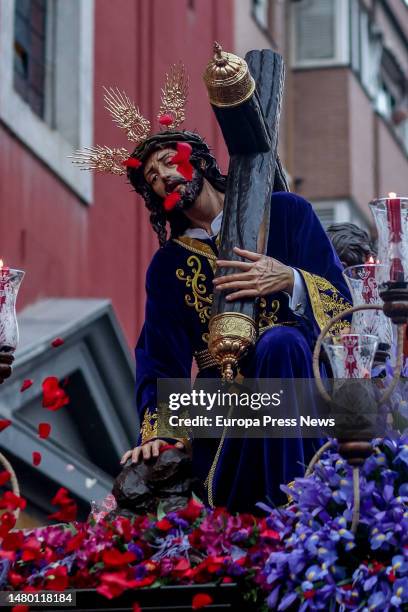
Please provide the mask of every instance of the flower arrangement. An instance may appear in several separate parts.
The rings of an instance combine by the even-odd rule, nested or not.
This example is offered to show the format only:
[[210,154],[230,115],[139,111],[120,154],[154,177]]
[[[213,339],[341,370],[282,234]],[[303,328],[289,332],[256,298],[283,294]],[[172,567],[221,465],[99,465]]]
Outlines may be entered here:
[[88,523],[74,523],[37,528],[23,535],[22,531],[11,531],[4,537],[1,551],[0,588],[27,591],[93,588],[108,598],[118,597],[127,589],[170,584],[202,584],[210,582],[240,582],[248,596],[256,599],[259,595],[259,575],[269,555],[279,544],[279,534],[267,526],[265,518],[257,518],[248,514],[232,516],[223,509],[208,510],[198,499],[192,498],[184,509],[164,515],[129,518],[120,517],[110,522],[104,518],[98,521],[90,519]]
[[[323,456],[310,477],[297,479],[292,487],[282,486],[292,500],[285,507],[272,509],[260,503],[259,508],[269,514],[265,519],[248,514],[232,515],[221,508],[210,510],[194,497],[183,509],[165,515],[137,517],[131,520],[123,517],[110,521],[105,517],[97,521],[93,517],[86,523],[75,522],[44,527],[25,532],[10,530],[14,523],[3,518],[0,528],[3,539],[0,554],[0,588],[24,591],[93,588],[108,598],[117,597],[126,590],[150,586],[238,582],[245,595],[260,610],[331,610],[391,611],[403,609],[408,602],[408,431],[399,436],[390,435],[381,441],[373,441],[374,452],[361,469],[360,478],[361,499],[360,520],[356,533],[350,531],[353,502],[351,468],[333,449]],[[203,592],[193,608],[206,607],[212,599]],[[71,501],[63,491],[58,497],[59,503]]]
[[384,611],[400,610],[408,601],[408,431],[401,436],[388,436],[382,441],[374,441],[374,452],[361,469],[360,478],[361,503],[359,524],[355,535],[350,530],[353,502],[351,467],[334,452],[327,453],[317,465],[312,477],[296,479],[293,488],[282,487],[293,497],[293,503],[283,510],[273,511],[267,519],[268,526],[279,533],[285,549],[272,552],[263,570],[263,576],[270,590],[267,600],[269,608],[281,611],[291,609],[301,612],[308,610],[380,610]]

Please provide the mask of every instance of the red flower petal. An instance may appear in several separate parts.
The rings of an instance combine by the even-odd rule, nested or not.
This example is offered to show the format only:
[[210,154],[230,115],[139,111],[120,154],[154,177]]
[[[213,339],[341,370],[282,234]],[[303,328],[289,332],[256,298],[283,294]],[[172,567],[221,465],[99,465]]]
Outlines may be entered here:
[[7,428],[10,424],[11,426],[11,420],[7,419],[0,419],[0,432]]
[[66,550],[67,552],[71,552],[79,549],[81,546],[86,536],[86,532],[78,532],[78,534],[73,537],[67,544],[66,546]]
[[182,142],[178,142],[176,146],[177,148],[177,152],[169,162],[173,164],[177,164],[177,170],[186,180],[191,181],[193,176],[194,169],[190,162],[191,152],[192,154],[192,148],[190,144]]
[[173,209],[181,198],[180,193],[179,193],[175,191],[169,194],[168,194],[163,203],[164,208],[167,212]]
[[37,466],[41,463],[42,457],[41,453],[37,451],[33,451],[32,456],[32,461],[34,466]]
[[38,434],[40,438],[45,439],[48,437],[51,431],[51,426],[49,423],[43,422],[38,425]]
[[178,165],[177,168],[178,172],[188,181],[192,181],[194,169],[190,162],[185,162],[183,163]]
[[29,606],[25,605],[16,605],[18,606],[13,606],[13,609],[12,607],[11,612],[29,612]]
[[55,520],[63,522],[72,522],[76,520],[77,512],[77,505],[74,501],[72,503],[63,507],[59,511],[47,516],[51,520]]
[[142,166],[142,162],[140,160],[131,157],[126,160],[123,161],[122,164],[123,165],[127,167],[134,168],[136,169]]
[[69,496],[68,490],[64,487],[60,487],[53,499],[51,500],[51,504],[54,505],[64,505],[69,504],[73,501],[72,500]]
[[205,593],[198,593],[193,597],[192,602],[192,609],[195,610],[203,608],[213,603],[213,598],[209,595]]
[[64,340],[62,338],[58,337],[52,341],[51,345],[56,348],[64,344]]
[[0,508],[6,508],[10,510],[15,510],[13,509],[19,508],[23,510],[26,506],[27,501],[23,498],[16,495],[11,491],[6,491],[2,497],[0,497]]
[[116,549],[111,549],[103,552],[102,556],[102,560],[106,566],[117,567],[123,566],[132,562],[137,558],[134,554],[130,552],[126,552],[122,553]]
[[159,124],[160,124],[164,126],[169,127],[173,124],[174,120],[172,116],[169,114],[164,114],[158,117]]
[[173,158],[171,159],[171,163],[176,164],[186,162],[188,162],[190,159],[192,151],[192,147],[189,143],[183,142],[178,142],[176,145],[177,152]]
[[[4,486],[10,479],[10,472],[6,470],[0,472],[0,486]],[[0,519],[1,521],[1,516]]]
[[42,406],[52,411],[56,411],[65,405],[69,403],[69,398],[65,391],[61,388],[60,388],[58,379],[55,377],[47,377],[42,384],[43,395]]
[[22,384],[21,389],[20,387],[20,392],[24,392],[27,389],[32,386],[33,382],[33,380],[29,379],[25,379]]

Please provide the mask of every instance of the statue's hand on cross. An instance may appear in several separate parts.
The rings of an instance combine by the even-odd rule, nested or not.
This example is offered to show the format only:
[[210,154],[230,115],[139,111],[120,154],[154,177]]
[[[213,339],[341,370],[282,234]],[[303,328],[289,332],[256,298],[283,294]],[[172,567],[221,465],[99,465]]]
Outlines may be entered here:
[[227,291],[234,290],[226,296],[226,300],[231,301],[245,298],[262,296],[281,291],[287,292],[291,296],[294,284],[294,272],[292,268],[271,257],[257,253],[234,247],[234,253],[250,261],[239,261],[217,260],[217,266],[220,268],[237,269],[237,273],[222,276],[215,278],[213,282],[215,291]]

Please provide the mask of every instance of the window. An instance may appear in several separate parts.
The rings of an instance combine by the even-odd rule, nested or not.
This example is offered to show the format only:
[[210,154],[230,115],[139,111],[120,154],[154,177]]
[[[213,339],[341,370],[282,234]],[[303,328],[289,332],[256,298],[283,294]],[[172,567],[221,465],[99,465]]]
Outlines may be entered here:
[[45,57],[46,35],[46,0],[16,0],[15,11],[14,36],[14,86],[16,90],[30,106],[33,111],[42,118],[44,114],[45,80]]
[[348,49],[349,45],[348,28],[348,3],[344,0],[304,0],[292,4],[292,62],[295,67],[314,67],[348,62]]
[[382,53],[379,71],[379,87],[375,101],[377,110],[387,121],[408,154],[408,81],[401,66],[393,53],[387,48],[383,48]]
[[252,0],[252,9],[253,15],[255,20],[261,28],[265,30],[269,30],[269,0]]
[[0,118],[19,139],[86,202],[92,202],[93,177],[87,173],[79,173],[68,158],[75,148],[92,145],[93,135],[93,66],[94,0],[70,2],[66,0],[8,0],[0,3]]

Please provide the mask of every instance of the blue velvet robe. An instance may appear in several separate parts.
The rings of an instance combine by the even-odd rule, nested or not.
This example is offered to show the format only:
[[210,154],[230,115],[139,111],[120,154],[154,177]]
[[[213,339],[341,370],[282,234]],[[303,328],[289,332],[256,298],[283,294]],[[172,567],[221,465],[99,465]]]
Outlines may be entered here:
[[[310,203],[295,194],[283,192],[272,194],[270,224],[267,254],[300,271],[307,293],[307,305],[303,315],[299,316],[289,308],[287,295],[280,292],[260,299],[258,316],[259,336],[255,351],[243,360],[242,373],[250,378],[312,378],[312,347],[320,330],[330,317],[349,307],[350,296],[342,274],[342,267]],[[193,356],[201,367],[199,376],[212,377],[221,375],[208,356],[208,329],[212,300],[212,287],[217,251],[216,241],[181,237],[169,241],[154,256],[147,272],[146,285],[147,297],[145,323],[136,347],[136,400],[141,422],[139,444],[156,437],[156,378],[190,378]],[[226,506],[235,511],[254,511],[256,502],[282,503],[285,499],[279,487],[304,473],[304,468],[317,448],[317,441],[297,439],[227,439],[222,442],[212,439],[193,440],[193,462],[196,473],[206,485],[209,504]]]

